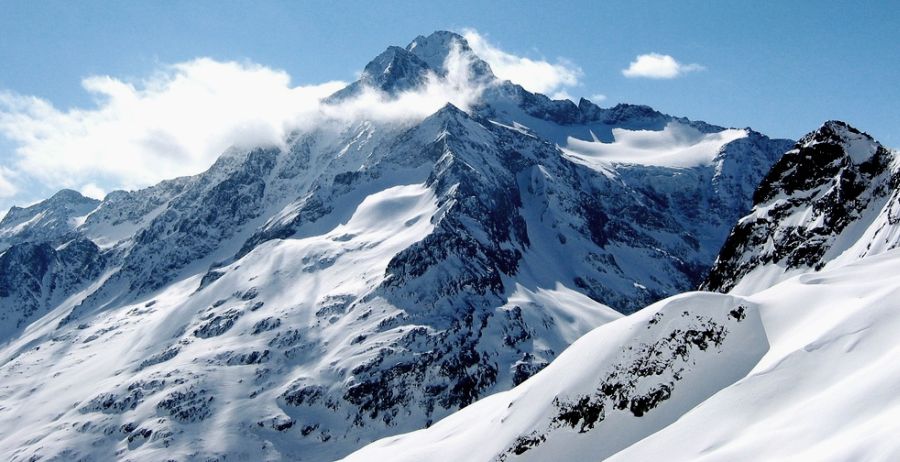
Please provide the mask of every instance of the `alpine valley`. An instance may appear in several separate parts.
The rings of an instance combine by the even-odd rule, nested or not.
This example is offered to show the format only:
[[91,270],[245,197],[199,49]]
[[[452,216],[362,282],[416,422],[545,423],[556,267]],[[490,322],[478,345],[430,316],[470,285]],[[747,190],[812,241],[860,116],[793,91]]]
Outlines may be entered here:
[[[12,207],[0,223],[0,458],[11,461],[196,460],[407,461],[692,460],[899,460],[900,366],[900,155],[844,122],[830,121],[797,141],[770,138],[749,128],[728,128],[660,113],[647,106],[621,104],[604,109],[589,101],[554,100],[497,77],[460,34],[439,31],[375,56],[356,81],[322,101],[323,114],[292,132],[281,144],[227,149],[207,171],[134,191],[116,191],[97,201],[67,189],[26,208]],[[425,116],[369,117],[355,109],[363,99],[395,104],[438,87],[456,94]]]

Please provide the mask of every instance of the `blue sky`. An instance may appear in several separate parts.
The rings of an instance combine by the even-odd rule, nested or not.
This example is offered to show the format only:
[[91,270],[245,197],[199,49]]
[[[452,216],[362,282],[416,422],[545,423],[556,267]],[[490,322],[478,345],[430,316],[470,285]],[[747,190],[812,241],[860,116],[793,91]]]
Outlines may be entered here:
[[[846,120],[891,146],[900,146],[900,1],[844,2],[816,1],[798,2],[678,2],[508,2],[317,1],[303,2],[177,2],[173,1],[127,2],[0,1],[0,93],[26,98],[33,96],[61,111],[96,108],[99,95],[86,91],[81,79],[91,76],[109,76],[123,82],[142,82],[169,66],[207,56],[218,62],[255,63],[287,74],[292,85],[311,85],[329,81],[351,81],[368,61],[390,44],[405,45],[417,35],[440,29],[475,29],[495,47],[512,54],[580,70],[576,82],[563,89],[574,97],[605,94],[604,106],[622,102],[648,104],[664,112],[727,126],[751,127],[772,136],[796,138],[832,118]],[[666,79],[628,78],[622,73],[637,56],[651,53],[670,56],[689,68],[680,77]],[[11,167],[23,155],[15,151],[24,143],[0,134],[0,182],[20,173]],[[19,180],[18,195],[0,199],[0,207],[55,188],[59,180]]]

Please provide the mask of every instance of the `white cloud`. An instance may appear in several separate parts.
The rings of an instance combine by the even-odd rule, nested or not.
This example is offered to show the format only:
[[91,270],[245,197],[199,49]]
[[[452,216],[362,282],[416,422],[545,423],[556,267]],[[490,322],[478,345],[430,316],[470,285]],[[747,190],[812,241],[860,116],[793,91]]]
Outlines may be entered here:
[[9,178],[14,174],[7,168],[0,165],[0,199],[14,196],[19,190]]
[[96,199],[102,199],[106,196],[106,191],[102,188],[93,183],[88,183],[81,187],[79,191],[82,195],[88,197]]
[[574,101],[574,97],[568,91],[564,90],[561,90],[549,95],[548,95],[551,99],[556,100],[561,100],[566,99]]
[[669,55],[654,53],[650,53],[637,56],[634,61],[632,61],[627,69],[622,70],[622,74],[626,77],[633,78],[668,79],[678,77],[688,72],[700,71],[705,69],[702,65],[696,64],[687,64],[679,63],[676,59]]
[[567,60],[560,58],[554,63],[543,60],[536,60],[508,53],[488,42],[486,38],[475,30],[468,29],[463,31],[463,35],[476,55],[488,63],[496,76],[502,79],[511,81],[520,85],[527,90],[547,95],[562,96],[568,98],[568,93],[565,92],[566,87],[578,86],[583,73],[580,67]]
[[594,93],[596,94],[592,94],[589,98],[590,101],[594,103],[599,103],[606,100],[607,98],[606,94]]
[[164,178],[197,173],[210,165],[215,158],[229,146],[279,143],[292,119],[300,112],[314,109],[321,98],[343,87],[341,82],[292,87],[288,74],[256,65],[198,59],[167,67],[150,78],[135,84],[107,76],[95,76],[84,79],[81,86],[95,97],[96,107],[87,109],[79,108],[63,111],[42,99],[5,92],[0,93],[0,133],[16,145],[12,168],[42,184],[77,189],[88,183],[129,188],[151,184]]
[[470,73],[472,56],[462,53],[459,46],[455,45],[451,49],[444,64],[446,76],[440,77],[433,73],[429,73],[425,85],[421,88],[391,96],[375,89],[367,88],[357,96],[338,105],[321,105],[318,116],[333,120],[355,120],[364,119],[382,121],[415,120],[424,118],[450,103],[466,111],[477,101],[483,90],[481,84],[473,83]]
[[37,198],[16,196],[21,190],[9,178],[48,192],[70,187],[95,198],[115,188],[132,189],[153,184],[164,179],[200,173],[230,146],[251,147],[262,145],[279,145],[290,131],[307,128],[327,120],[339,123],[363,119],[391,122],[425,118],[450,102],[466,111],[477,99],[483,88],[472,84],[468,74],[470,58],[454,47],[446,60],[447,76],[431,74],[423,88],[391,96],[369,88],[337,105],[326,105],[321,100],[345,86],[345,82],[329,82],[317,85],[291,86],[287,73],[250,63],[221,62],[205,58],[168,66],[147,79],[134,83],[107,76],[91,76],[82,81],[82,87],[95,98],[96,107],[61,110],[41,98],[0,91],[0,134],[16,146],[6,167],[0,167],[0,199],[22,203]]
[[[363,119],[388,123],[402,122],[424,118],[449,102],[466,111],[478,100],[483,88],[468,77],[470,57],[454,47],[444,64],[448,71],[444,77],[431,74],[422,88],[392,96],[370,88],[336,105],[324,104],[322,100],[347,84],[339,82],[294,86],[288,73],[252,63],[224,62],[203,58],[166,66],[143,80],[129,81],[109,76],[93,76],[83,79],[82,86],[96,101],[92,107],[61,109],[44,99],[0,90],[0,137],[11,143],[12,151],[0,153],[0,206],[31,202],[64,187],[77,190],[96,198],[113,189],[133,189],[150,185],[164,179],[200,173],[230,146],[245,147],[281,144],[288,133],[330,121],[339,124]],[[510,79],[530,90],[568,98],[567,89],[577,84],[582,70],[562,59],[555,64],[512,55],[493,46],[473,30],[465,33],[475,52],[489,63],[500,78]]]

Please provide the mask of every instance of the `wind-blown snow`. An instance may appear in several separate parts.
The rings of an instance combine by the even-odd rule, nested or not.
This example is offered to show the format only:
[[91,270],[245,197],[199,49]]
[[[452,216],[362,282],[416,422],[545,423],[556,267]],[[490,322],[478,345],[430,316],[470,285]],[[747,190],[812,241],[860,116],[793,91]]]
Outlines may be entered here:
[[704,133],[691,126],[674,121],[668,123],[663,130],[631,130],[613,127],[612,132],[614,139],[613,143],[605,143],[596,139],[587,141],[572,137],[568,138],[564,151],[571,156],[588,163],[601,165],[616,162],[673,167],[691,167],[711,163],[724,145],[747,136],[747,131],[742,129],[728,129],[714,133]]

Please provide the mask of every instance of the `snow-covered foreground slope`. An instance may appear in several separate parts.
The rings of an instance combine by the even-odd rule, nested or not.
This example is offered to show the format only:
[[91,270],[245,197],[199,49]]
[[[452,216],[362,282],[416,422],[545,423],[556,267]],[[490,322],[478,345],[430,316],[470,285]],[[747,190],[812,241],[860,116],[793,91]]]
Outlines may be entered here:
[[896,393],[900,378],[900,344],[896,341],[900,327],[900,252],[893,250],[881,255],[867,258],[839,269],[800,276],[747,298],[758,304],[771,349],[745,379],[719,393],[662,431],[619,454],[613,460],[647,460],[658,457],[676,460],[900,460],[900,442],[895,438],[900,430],[900,398]]
[[895,392],[900,379],[900,347],[895,340],[900,328],[900,251],[893,250],[832,270],[798,276],[748,297],[697,292],[676,296],[594,330],[561,354],[551,365],[515,389],[486,398],[422,431],[380,440],[345,459],[349,461],[391,460],[396,461],[447,460],[474,461],[511,460],[723,460],[898,460],[900,445],[894,437],[900,430],[900,398]]

